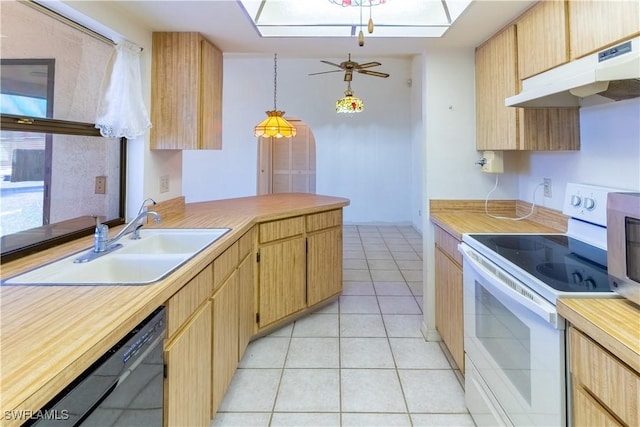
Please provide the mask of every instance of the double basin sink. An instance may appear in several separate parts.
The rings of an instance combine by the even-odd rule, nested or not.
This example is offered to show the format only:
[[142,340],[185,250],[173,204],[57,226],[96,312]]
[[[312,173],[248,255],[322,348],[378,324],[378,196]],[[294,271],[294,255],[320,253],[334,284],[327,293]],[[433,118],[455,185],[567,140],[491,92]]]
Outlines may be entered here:
[[4,280],[1,285],[145,285],[159,281],[217,240],[231,229],[225,228],[214,229],[140,229],[140,239],[132,240],[125,236],[118,242],[122,244],[120,248],[87,262],[79,263],[74,261],[88,251],[83,251]]

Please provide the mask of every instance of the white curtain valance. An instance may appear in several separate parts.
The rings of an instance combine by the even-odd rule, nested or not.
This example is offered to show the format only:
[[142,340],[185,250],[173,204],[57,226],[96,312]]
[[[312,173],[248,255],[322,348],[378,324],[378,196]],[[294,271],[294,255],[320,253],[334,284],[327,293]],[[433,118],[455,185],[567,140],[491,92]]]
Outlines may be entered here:
[[142,49],[135,44],[127,41],[120,41],[116,45],[103,80],[95,125],[103,136],[116,138],[125,137],[130,139],[144,134],[146,130],[152,126],[142,96],[142,89],[140,67],[140,56]]

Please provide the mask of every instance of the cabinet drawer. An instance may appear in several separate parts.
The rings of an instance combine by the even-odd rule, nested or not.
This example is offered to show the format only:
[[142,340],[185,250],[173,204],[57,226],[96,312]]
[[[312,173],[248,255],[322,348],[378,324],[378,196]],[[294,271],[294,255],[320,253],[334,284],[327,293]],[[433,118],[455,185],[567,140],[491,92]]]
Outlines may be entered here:
[[640,422],[639,408],[640,390],[640,375],[621,362],[607,351],[578,330],[572,327],[570,331],[570,353],[571,371],[574,381],[588,390],[613,413],[626,424],[637,426]]
[[236,242],[213,261],[213,293],[221,286],[224,281],[233,271],[239,265],[239,255],[238,257],[239,242]]
[[166,339],[170,340],[173,336],[198,308],[201,304],[207,300],[213,292],[213,271],[210,264],[168,300],[166,304]]
[[441,228],[435,225],[435,244],[447,255],[460,266],[462,266],[462,255],[458,250],[458,246],[461,242]]
[[274,221],[260,224],[259,227],[259,239],[260,243],[268,242],[285,238],[303,234],[305,226],[304,217],[301,216],[288,219]]
[[254,226],[253,228],[244,234],[239,240],[239,260],[243,260],[249,253],[253,251],[253,246],[255,241],[256,229]]
[[583,387],[574,385],[573,390],[573,425],[578,427],[583,426],[618,427],[623,426],[599,404]]
[[341,225],[342,223],[342,209],[327,212],[323,212],[306,216],[306,228],[307,232],[315,231]]

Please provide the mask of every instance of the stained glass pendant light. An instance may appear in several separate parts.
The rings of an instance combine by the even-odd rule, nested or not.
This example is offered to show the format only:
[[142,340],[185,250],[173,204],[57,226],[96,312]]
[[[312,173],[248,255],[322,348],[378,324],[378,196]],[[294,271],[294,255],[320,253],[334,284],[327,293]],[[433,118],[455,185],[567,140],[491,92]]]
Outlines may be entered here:
[[345,93],[344,97],[336,101],[336,113],[357,113],[362,112],[364,108],[364,104],[362,100],[356,97],[351,89],[350,82],[348,82],[348,87]]
[[277,94],[277,54],[274,54],[274,109],[266,112],[268,117],[254,127],[254,136],[259,137],[273,137],[278,138],[285,137],[289,138],[296,135],[296,131],[295,127],[282,117],[286,112],[277,110],[276,104]]

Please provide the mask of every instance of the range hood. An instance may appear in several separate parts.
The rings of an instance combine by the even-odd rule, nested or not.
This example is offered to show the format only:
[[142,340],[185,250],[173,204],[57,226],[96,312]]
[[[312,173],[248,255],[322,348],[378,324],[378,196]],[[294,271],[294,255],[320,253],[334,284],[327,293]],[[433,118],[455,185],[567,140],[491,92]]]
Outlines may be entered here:
[[640,36],[610,48],[573,61],[522,81],[522,90],[519,94],[505,99],[505,106],[532,108],[557,107],[579,107],[582,98],[597,94],[613,101],[640,97]]

